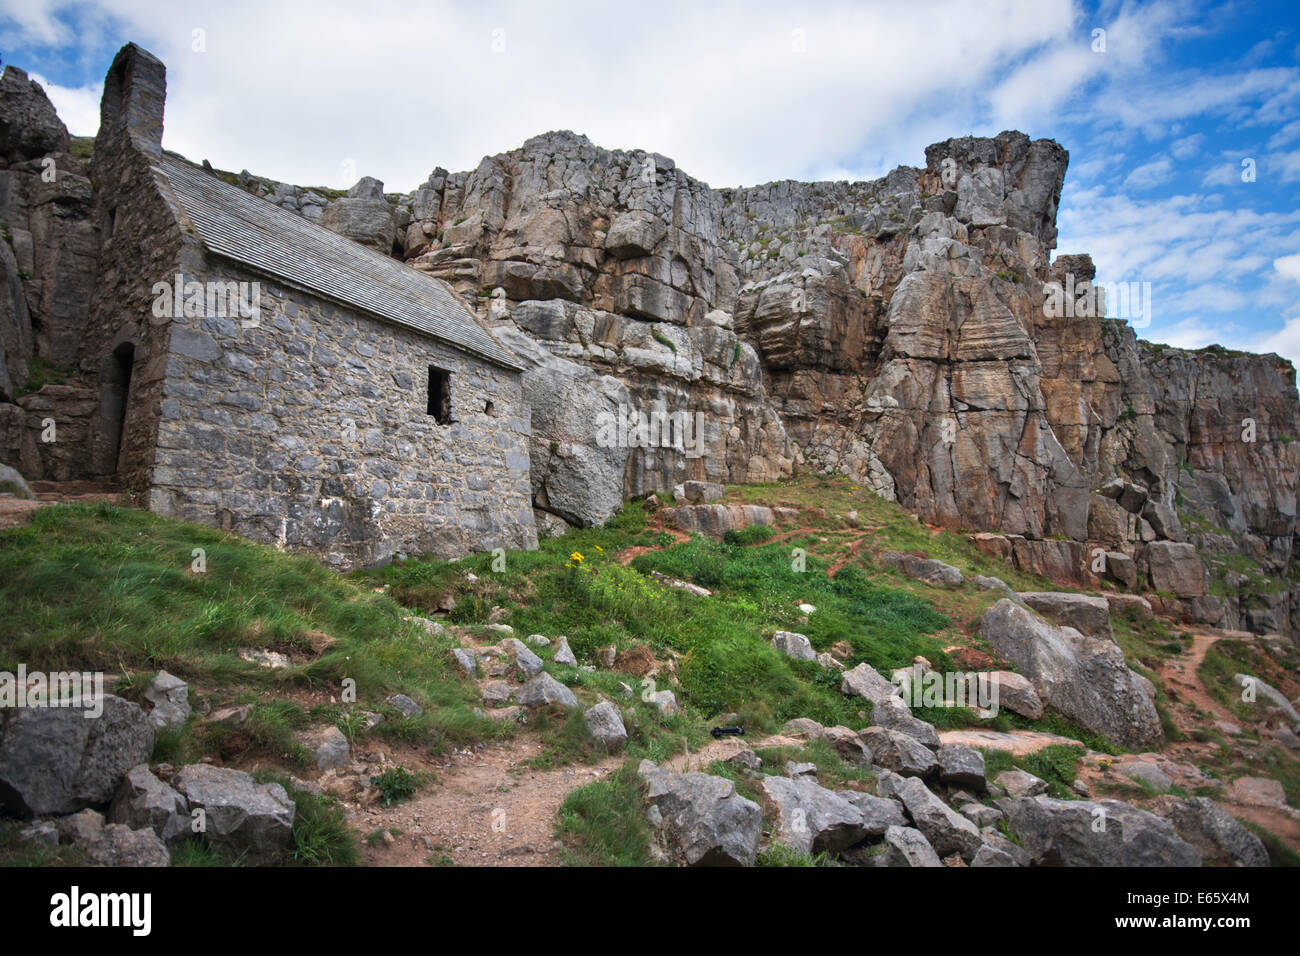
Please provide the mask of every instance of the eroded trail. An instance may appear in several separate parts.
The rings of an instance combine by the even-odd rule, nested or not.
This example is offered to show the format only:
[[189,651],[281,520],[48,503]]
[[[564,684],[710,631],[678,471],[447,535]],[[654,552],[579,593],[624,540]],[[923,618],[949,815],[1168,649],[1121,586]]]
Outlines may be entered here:
[[[434,769],[436,778],[409,801],[394,806],[359,809],[349,820],[363,841],[368,863],[386,866],[452,865],[497,866],[542,866],[562,864],[561,847],[553,835],[558,809],[569,791],[607,776],[621,765],[622,757],[610,758],[595,765],[572,765],[553,770],[532,770],[527,763],[542,753],[542,744],[534,738],[522,736],[506,743],[471,752],[457,752],[449,762]],[[390,832],[391,844],[381,836],[366,840],[378,831]]]

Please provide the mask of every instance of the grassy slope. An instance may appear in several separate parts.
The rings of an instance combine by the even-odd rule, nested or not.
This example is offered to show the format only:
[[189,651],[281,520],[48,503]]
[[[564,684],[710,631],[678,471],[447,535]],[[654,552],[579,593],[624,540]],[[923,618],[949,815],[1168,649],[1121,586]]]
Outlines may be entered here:
[[[730,490],[729,499],[797,507],[801,518],[789,527],[738,536],[729,545],[697,538],[677,545],[633,503],[605,527],[574,531],[531,552],[510,552],[501,568],[488,553],[456,561],[418,560],[341,577],[311,559],[289,556],[210,529],[107,506],[61,506],[39,510],[28,526],[0,534],[0,669],[100,669],[123,676],[118,693],[136,697],[154,671],[165,668],[191,682],[193,695],[213,704],[251,703],[254,718],[237,730],[192,723],[161,737],[154,758],[179,763],[207,755],[266,774],[292,772],[307,762],[293,735],[303,727],[334,723],[355,741],[371,734],[441,750],[448,745],[522,732],[515,725],[476,717],[477,691],[449,658],[455,636],[432,638],[402,616],[433,611],[453,597],[452,623],[478,624],[493,610],[519,634],[567,635],[580,663],[595,662],[598,649],[613,644],[623,658],[648,657],[675,664],[675,678],[662,666],[655,686],[674,690],[684,714],[665,719],[643,700],[630,701],[628,773],[575,792],[561,811],[561,830],[570,838],[574,862],[632,862],[645,860],[630,773],[641,756],[657,760],[707,740],[707,720],[730,710],[754,733],[771,732],[796,715],[860,728],[869,711],[841,696],[835,676],[775,652],[769,640],[776,629],[801,630],[820,651],[842,641],[853,648],[848,667],[865,660],[885,672],[923,654],[941,669],[951,665],[946,648],[983,646],[975,632],[980,615],[998,596],[970,585],[951,591],[930,588],[875,565],[871,555],[884,549],[913,550],[951,562],[968,574],[995,574],[1020,590],[1053,587],[977,552],[962,535],[932,531],[896,507],[841,479],[807,478]],[[534,719],[528,727],[547,743],[539,767],[599,757],[577,715]],[[541,652],[551,672],[590,704],[599,694],[618,700],[620,680],[643,691],[636,676],[600,668],[591,673],[549,662],[554,647]],[[1131,621],[1119,628],[1121,643],[1138,667],[1178,647],[1161,629]],[[996,725],[1034,727],[1069,734],[1102,749],[1109,745],[1051,713],[1039,723],[1003,714]],[[286,652],[293,666],[271,671],[240,660],[238,650],[251,647]],[[716,592],[704,599],[660,585],[648,576],[652,570],[693,581]],[[382,704],[395,691],[414,697],[427,711],[420,718],[404,718]],[[970,712],[952,710],[920,715],[945,726],[978,722]],[[357,681],[357,704],[336,703],[343,678]],[[382,711],[388,719],[370,732],[361,728],[361,710]],[[206,572],[191,571],[195,547],[206,551]],[[805,570],[794,569],[794,548],[807,552]],[[819,608],[807,621],[796,607],[804,601]],[[331,855],[303,851],[303,861]]]

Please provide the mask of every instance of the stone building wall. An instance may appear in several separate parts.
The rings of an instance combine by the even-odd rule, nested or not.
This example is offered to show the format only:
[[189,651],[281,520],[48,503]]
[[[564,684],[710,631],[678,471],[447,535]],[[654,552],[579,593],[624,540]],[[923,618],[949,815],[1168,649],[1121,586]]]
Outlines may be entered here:
[[[186,271],[185,281],[259,281],[261,295],[256,327],[237,317],[184,318],[173,321],[149,507],[156,513],[215,525],[256,540],[314,554],[343,567],[385,562],[395,553],[431,553],[446,557],[474,551],[536,547],[529,478],[529,422],[518,375],[417,333],[271,281],[211,256],[204,264]],[[428,412],[429,366],[451,372],[452,423],[439,425]]]

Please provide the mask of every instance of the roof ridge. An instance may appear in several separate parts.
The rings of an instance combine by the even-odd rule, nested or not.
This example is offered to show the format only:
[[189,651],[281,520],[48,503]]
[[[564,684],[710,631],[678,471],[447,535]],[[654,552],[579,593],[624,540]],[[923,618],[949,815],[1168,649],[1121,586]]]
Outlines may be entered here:
[[230,184],[173,153],[161,156],[153,169],[167,181],[206,249],[256,270],[434,338],[515,371],[523,368],[517,358],[502,345],[445,283]]

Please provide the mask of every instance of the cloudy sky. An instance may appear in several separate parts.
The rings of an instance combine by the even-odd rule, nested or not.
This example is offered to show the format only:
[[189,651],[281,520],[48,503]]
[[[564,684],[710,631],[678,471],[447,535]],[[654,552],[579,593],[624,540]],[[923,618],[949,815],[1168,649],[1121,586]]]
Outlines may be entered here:
[[1300,17],[1294,0],[1122,3],[1018,0],[819,3],[765,2],[458,2],[315,0],[311,3],[159,0],[0,0],[0,56],[41,80],[73,134],[94,133],[102,78],[117,48],[133,39],[167,63],[169,90],[164,145],[191,158],[301,184],[345,187],[360,174],[378,176],[389,190],[411,190],[437,165],[459,171],[548,129],[575,129],[604,147],[654,149],[716,187],[781,179],[873,179],[897,165],[923,165],[926,144],[960,134],[992,135],[1009,127],[1060,141],[1072,154],[1060,216],[1059,252],[1091,252],[1103,282],[1152,282],[1152,315],[1140,336],[1185,347],[1213,344],[1283,354],[1300,363]]

